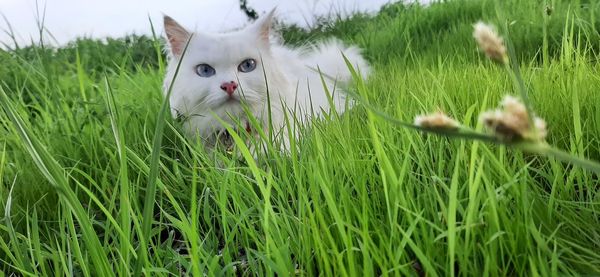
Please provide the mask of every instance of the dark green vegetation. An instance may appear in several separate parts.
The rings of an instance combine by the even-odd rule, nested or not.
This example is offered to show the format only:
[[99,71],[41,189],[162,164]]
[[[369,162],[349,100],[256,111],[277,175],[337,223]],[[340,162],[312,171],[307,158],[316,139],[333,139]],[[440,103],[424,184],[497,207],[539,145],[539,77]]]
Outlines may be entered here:
[[[141,271],[148,275],[210,274],[285,275],[448,275],[600,275],[600,180],[592,173],[554,160],[479,142],[468,142],[424,135],[392,125],[359,107],[339,117],[315,122],[300,142],[298,155],[285,156],[273,150],[254,161],[232,159],[227,153],[208,155],[199,144],[184,140],[171,120],[156,120],[161,106],[162,59],[158,41],[133,36],[130,41],[114,40],[105,44],[85,39],[59,50],[33,46],[0,54],[0,124],[0,210],[5,217],[0,222],[0,271],[25,275],[128,275]],[[391,5],[374,17],[357,15],[347,21],[323,22],[309,33],[292,27],[284,28],[284,37],[293,44],[334,35],[363,47],[375,70],[369,81],[354,88],[381,110],[410,123],[415,115],[440,108],[466,124],[476,126],[478,113],[495,106],[504,94],[516,94],[506,73],[481,56],[471,38],[472,24],[480,19],[499,25],[507,24],[536,112],[549,122],[549,142],[578,155],[600,160],[600,66],[597,61],[600,38],[600,4],[594,1],[476,0],[435,4],[429,7]],[[158,124],[165,124],[162,139],[154,141]],[[143,203],[155,193],[152,211]]]

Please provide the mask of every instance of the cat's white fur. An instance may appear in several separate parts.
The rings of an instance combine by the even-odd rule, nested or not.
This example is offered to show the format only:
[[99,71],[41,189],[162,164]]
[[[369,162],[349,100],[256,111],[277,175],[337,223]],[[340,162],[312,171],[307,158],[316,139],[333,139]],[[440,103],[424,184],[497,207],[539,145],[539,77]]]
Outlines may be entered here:
[[[189,32],[169,17],[165,15],[165,31],[168,42],[168,63],[164,86],[165,96],[171,84],[170,106],[174,116],[184,117],[184,128],[189,136],[210,140],[218,131],[224,129],[217,117],[229,123],[246,121],[247,114],[242,107],[242,102],[265,129],[273,125],[273,132],[282,134],[284,148],[288,146],[287,131],[281,131],[285,125],[284,113],[288,112],[289,118],[295,118],[300,122],[305,122],[313,116],[330,111],[330,103],[322,79],[330,92],[336,112],[342,113],[347,106],[345,94],[340,89],[341,85],[350,82],[352,77],[343,58],[343,54],[365,78],[370,67],[360,53],[360,49],[354,46],[346,46],[336,38],[301,48],[290,48],[284,46],[273,38],[271,25],[273,11],[247,27],[238,31],[219,34],[211,34],[199,31]],[[233,94],[236,101],[227,101],[229,97],[220,87],[222,83],[234,81],[240,85]],[[242,61],[249,58],[255,59],[258,63],[256,69],[248,73],[240,72],[237,67]],[[215,75],[208,77],[200,77],[196,72],[196,66],[203,63],[211,65],[215,70]],[[176,77],[175,72],[183,52],[183,59]],[[272,125],[268,122],[269,104]],[[267,90],[270,98],[270,104],[267,100]],[[183,51],[189,39],[187,50]]]

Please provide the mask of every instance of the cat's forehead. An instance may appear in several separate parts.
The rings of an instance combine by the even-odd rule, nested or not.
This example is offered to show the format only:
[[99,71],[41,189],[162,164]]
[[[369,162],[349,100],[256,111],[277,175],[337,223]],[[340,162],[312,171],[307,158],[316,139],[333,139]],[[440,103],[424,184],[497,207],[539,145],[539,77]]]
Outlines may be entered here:
[[190,43],[188,53],[197,58],[202,58],[210,60],[219,61],[230,59],[237,60],[241,58],[253,58],[260,53],[260,44],[256,38],[248,34],[241,32],[234,32],[236,33],[216,34],[196,34]]

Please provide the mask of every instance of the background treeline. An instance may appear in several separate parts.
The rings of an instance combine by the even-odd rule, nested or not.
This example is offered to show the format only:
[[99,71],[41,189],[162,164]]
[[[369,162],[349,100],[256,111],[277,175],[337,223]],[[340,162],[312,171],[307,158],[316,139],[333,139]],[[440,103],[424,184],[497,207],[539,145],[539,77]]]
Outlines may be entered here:
[[[429,7],[424,7],[414,4],[390,4],[383,6],[376,16],[359,13],[352,15],[350,20],[344,20],[338,15],[319,16],[308,30],[295,25],[279,24],[278,29],[286,42],[297,45],[315,39],[333,36],[361,41],[370,41],[371,49],[365,49],[369,58],[384,61],[399,55],[423,56],[429,52],[442,51],[447,54],[448,47],[459,56],[476,53],[474,48],[452,47],[464,45],[460,41],[471,40],[471,32],[463,25],[487,18],[495,18],[497,4],[492,1],[454,1],[450,3],[444,3],[443,7],[434,4]],[[164,58],[164,51],[157,51],[163,44],[163,38],[156,39],[146,35],[131,34],[121,38],[107,38],[103,39],[81,38],[60,47],[33,45],[6,50],[0,50],[0,64],[10,64],[14,57],[31,62],[40,61],[47,67],[52,67],[54,72],[75,72],[78,64],[82,66],[84,71],[94,74],[114,71],[118,68],[134,71],[151,68],[155,69],[159,67],[159,59]],[[546,43],[548,59],[560,54],[564,31],[570,31],[576,35],[573,40],[583,40],[590,43],[596,52],[600,47],[600,22],[596,19],[600,13],[600,3],[592,0],[563,1],[553,4],[549,1],[540,1],[534,4],[530,1],[521,5],[515,5],[519,0],[504,1],[506,17],[512,20],[509,24],[521,21],[527,23],[528,27],[511,30],[510,36],[521,58],[528,61],[533,57],[543,58],[541,53]],[[13,79],[5,77],[11,74],[11,66],[2,66],[0,70],[3,81]],[[398,32],[376,32],[380,29],[389,28],[389,24],[395,24],[394,28]],[[571,29],[565,29],[564,24],[567,20],[572,23]],[[564,12],[568,10],[577,11],[577,16]],[[431,42],[444,40],[444,44]]]

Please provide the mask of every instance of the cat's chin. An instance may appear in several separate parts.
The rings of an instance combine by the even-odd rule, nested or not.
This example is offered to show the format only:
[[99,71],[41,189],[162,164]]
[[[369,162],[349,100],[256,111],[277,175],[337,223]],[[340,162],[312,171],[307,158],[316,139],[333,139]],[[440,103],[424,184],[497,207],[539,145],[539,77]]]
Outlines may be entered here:
[[225,104],[232,104],[239,105],[241,103],[240,99],[239,99],[235,97],[231,97],[226,99],[222,102]]
[[212,107],[213,111],[220,115],[234,116],[236,117],[245,115],[245,114],[242,102],[238,99],[227,99]]
[[241,107],[241,102],[239,99],[235,98],[229,98],[221,101],[221,102],[218,106],[220,107],[218,108],[223,108],[227,110],[230,109],[234,108]]

